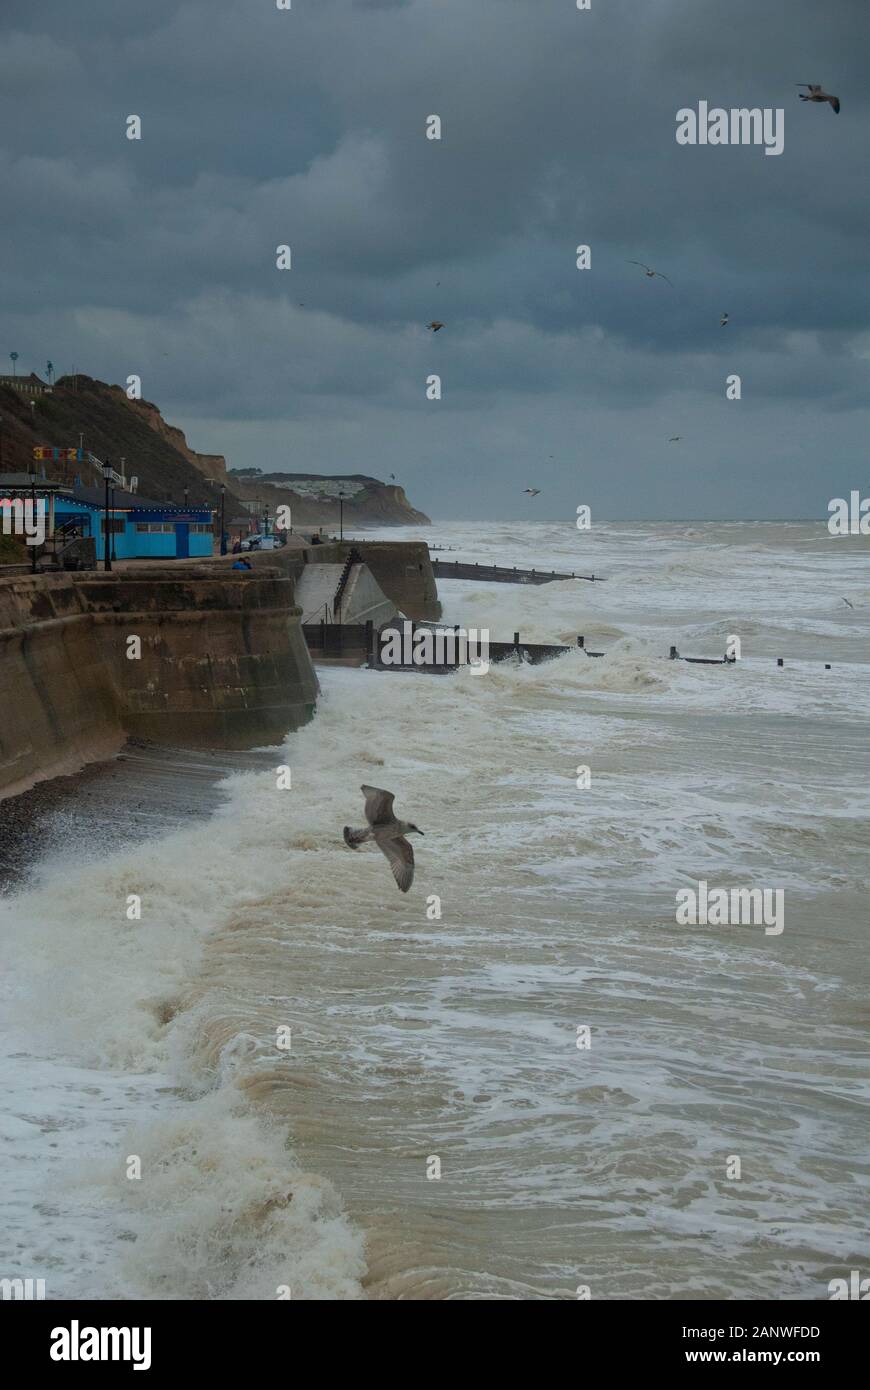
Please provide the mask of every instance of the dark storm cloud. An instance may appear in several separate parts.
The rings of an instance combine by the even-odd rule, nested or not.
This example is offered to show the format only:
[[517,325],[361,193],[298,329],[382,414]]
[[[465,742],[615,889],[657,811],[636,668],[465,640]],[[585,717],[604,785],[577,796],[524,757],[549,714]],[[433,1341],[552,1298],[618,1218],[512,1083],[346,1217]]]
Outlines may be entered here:
[[[864,89],[869,16],[863,2],[672,0],[594,0],[591,12],[578,12],[572,0],[294,1],[292,11],[228,0],[152,0],[146,5],[5,2],[0,37],[0,183],[4,190],[5,234],[0,276],[8,344],[30,368],[51,359],[115,380],[140,373],[144,388],[203,450],[226,450],[234,464],[399,471],[419,505],[440,514],[519,515],[514,485],[551,453],[547,516],[585,501],[616,514],[824,514],[834,475],[861,472],[868,376],[866,145],[870,120]],[[784,107],[785,152],[772,158],[757,147],[678,147],[674,113],[703,99],[712,105]],[[689,418],[697,449],[687,475],[660,444]],[[823,82],[843,99],[842,115],[797,101],[797,80]],[[840,455],[809,451],[827,419]],[[583,497],[578,499],[570,463],[584,436]],[[742,376],[743,401],[724,402],[725,375]],[[275,270],[275,246],[293,246],[293,271]],[[648,280],[629,260],[646,260],[674,281]],[[443,400],[424,400],[428,374],[443,376]],[[576,244],[592,245],[592,270],[575,269]],[[428,114],[442,116],[442,141],[424,139]],[[142,141],[124,138],[127,114],[142,117]],[[423,326],[435,315],[448,326],[434,338]]]

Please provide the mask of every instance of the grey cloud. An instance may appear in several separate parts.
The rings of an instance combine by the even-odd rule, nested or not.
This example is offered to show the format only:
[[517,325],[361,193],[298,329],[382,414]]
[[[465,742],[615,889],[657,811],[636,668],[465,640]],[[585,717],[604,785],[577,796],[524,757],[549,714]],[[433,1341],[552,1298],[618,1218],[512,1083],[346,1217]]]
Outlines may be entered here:
[[[415,500],[438,513],[467,507],[471,458],[480,515],[523,514],[502,481],[536,446],[531,426],[561,441],[575,429],[597,440],[584,475],[616,508],[651,505],[647,483],[632,493],[611,488],[615,469],[630,473],[637,437],[657,437],[679,400],[706,442],[690,473],[678,477],[667,451],[650,459],[658,516],[682,507],[695,516],[728,497],[721,466],[732,445],[760,460],[792,438],[800,490],[784,499],[779,471],[754,472],[758,514],[816,514],[816,493],[833,464],[789,428],[796,412],[813,411],[858,467],[867,383],[866,152],[870,115],[864,93],[868,11],[863,3],[654,0],[644,5],[515,4],[510,0],[439,0],[439,5],[329,0],[283,12],[217,0],[161,0],[133,8],[92,0],[86,7],[6,1],[0,25],[0,169],[6,213],[0,280],[8,341],[36,366],[49,357],[119,381],[141,361],[152,398],[210,433],[195,447],[221,449],[221,420],[236,464],[258,463],[260,449],[286,457],[286,466],[336,467],[342,439],[365,470],[383,474],[387,459],[429,457],[438,479],[415,478]],[[754,148],[678,148],[674,139],[675,110],[698,102],[785,108],[786,151],[775,159]],[[841,116],[799,103],[794,81],[823,80],[844,100]],[[724,405],[723,377],[736,370],[744,379],[744,401]],[[444,375],[444,400],[426,404],[421,385],[431,371]],[[625,263],[644,259],[672,276],[673,290]],[[132,110],[143,117],[143,141],[126,141],[123,120]],[[435,111],[445,122],[442,142],[424,139],[424,118]],[[275,246],[293,245],[294,270],[276,271]],[[573,248],[592,245],[593,270],[576,271]],[[435,339],[423,327],[434,314],[448,325]]]

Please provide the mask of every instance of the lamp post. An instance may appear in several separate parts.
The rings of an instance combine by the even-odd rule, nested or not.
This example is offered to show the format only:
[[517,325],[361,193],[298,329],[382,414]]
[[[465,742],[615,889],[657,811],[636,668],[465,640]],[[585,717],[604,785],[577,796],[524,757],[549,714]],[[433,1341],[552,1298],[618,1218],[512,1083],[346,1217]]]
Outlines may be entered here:
[[105,484],[104,547],[104,570],[108,573],[112,568],[110,552],[109,527],[109,487],[112,471],[108,459],[102,466]]
[[115,536],[114,518],[115,504],[115,487],[112,485],[111,492],[111,560],[116,561]]
[[[37,478],[35,466],[31,462],[30,472],[32,513],[31,520],[31,525],[35,527],[36,519],[36,494],[35,490]],[[37,570],[37,552],[35,543],[31,547],[31,571],[34,575]],[[35,542],[35,534],[33,538]]]
[[227,555],[227,546],[224,515],[225,509],[225,485],[221,485],[220,490],[220,555]]

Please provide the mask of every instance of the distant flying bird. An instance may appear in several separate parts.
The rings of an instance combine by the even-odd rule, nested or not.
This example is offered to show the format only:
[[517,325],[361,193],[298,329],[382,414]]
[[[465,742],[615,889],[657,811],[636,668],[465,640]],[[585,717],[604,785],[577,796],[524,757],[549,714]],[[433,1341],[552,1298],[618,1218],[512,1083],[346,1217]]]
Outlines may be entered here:
[[540,494],[540,489],[532,488],[527,488],[523,490],[523,492],[533,497]]
[[724,327],[728,324],[729,320],[729,314],[724,311],[720,319],[720,326]]
[[396,476],[394,473],[391,473],[390,475],[390,479],[393,480],[395,480]]
[[680,436],[675,436],[670,438],[669,438],[668,442],[677,442],[681,441],[682,437]]
[[842,601],[851,609],[853,609],[854,605],[846,598],[844,597]]
[[645,275],[649,278],[656,277],[661,278],[673,287],[672,283],[666,275],[651,268],[643,263],[632,261],[626,262],[635,265],[644,269]]
[[343,828],[344,841],[353,849],[357,849],[361,843],[373,839],[389,861],[395,879],[400,891],[407,892],[412,884],[414,873],[414,856],[412,847],[405,837],[409,833],[423,834],[415,824],[397,819],[393,811],[394,793],[363,784],[361,789],[365,797],[365,814],[369,828],[357,830],[347,826]]
[[443,322],[436,321],[432,321],[426,327],[434,332],[436,332],[444,326]]
[[822,90],[821,85],[804,83],[800,83],[795,85],[808,87],[808,93],[799,93],[800,100],[817,103],[824,102],[830,103],[834,112],[839,114],[840,108],[840,101],[838,97],[828,94]]

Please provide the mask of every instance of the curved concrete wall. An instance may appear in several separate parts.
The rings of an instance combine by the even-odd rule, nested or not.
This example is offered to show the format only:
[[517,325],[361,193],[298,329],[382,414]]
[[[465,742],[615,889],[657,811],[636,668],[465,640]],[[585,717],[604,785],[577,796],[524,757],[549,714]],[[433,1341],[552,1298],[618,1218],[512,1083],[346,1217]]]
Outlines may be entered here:
[[278,557],[278,562],[292,573],[299,573],[304,564],[343,563],[352,547],[357,550],[382,591],[395,607],[411,618],[435,620],[442,614],[427,544],[421,541],[395,541],[363,540],[351,542],[331,542],[302,549],[286,549],[255,556],[256,560],[273,561]]
[[275,568],[241,574],[195,566],[125,568],[110,575],[76,574],[0,580],[0,794],[8,794],[44,777],[58,775],[114,751],[128,734],[186,747],[246,747],[281,742],[289,730],[305,722],[313,713],[318,685],[302,632],[291,578]]

